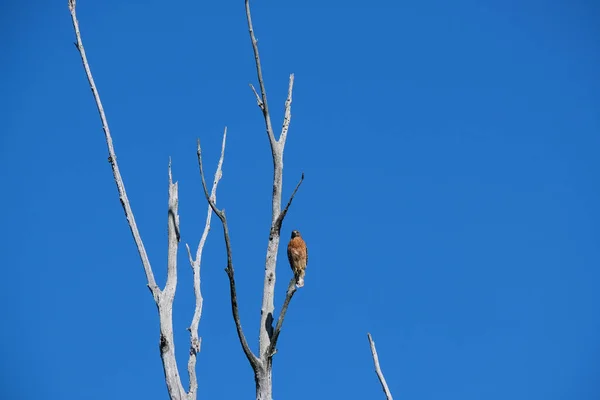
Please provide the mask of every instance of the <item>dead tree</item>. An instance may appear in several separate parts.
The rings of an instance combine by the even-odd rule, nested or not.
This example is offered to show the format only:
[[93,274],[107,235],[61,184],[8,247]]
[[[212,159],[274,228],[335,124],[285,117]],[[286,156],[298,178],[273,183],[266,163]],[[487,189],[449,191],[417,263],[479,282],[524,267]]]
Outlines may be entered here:
[[[291,118],[291,109],[294,74],[290,75],[282,129],[277,139],[271,121],[258,47],[252,23],[249,0],[245,0],[245,8],[249,33],[253,50],[260,93],[250,85],[263,116],[274,168],[273,177],[271,223],[268,239],[260,323],[258,355],[253,353],[244,334],[239,314],[230,235],[225,210],[216,207],[216,190],[222,174],[227,128],[224,132],[220,156],[211,191],[207,186],[204,174],[200,141],[197,142],[197,155],[203,189],[208,205],[205,226],[194,258],[190,249],[186,243],[189,261],[193,271],[193,286],[196,302],[191,324],[188,329],[190,333],[190,355],[188,361],[189,387],[187,393],[182,385],[175,357],[175,344],[173,338],[173,304],[177,283],[177,253],[180,240],[178,205],[178,184],[173,182],[170,160],[168,167],[169,192],[168,211],[168,243],[167,280],[163,290],[156,284],[150,262],[135,221],[119,168],[108,124],[86,55],[76,14],[76,0],[69,0],[69,7],[76,38],[75,45],[79,53],[99,114],[106,139],[110,163],[122,206],[140,256],[150,290],[159,312],[160,337],[159,346],[169,396],[173,400],[196,400],[198,384],[195,370],[197,355],[200,350],[201,340],[198,335],[198,327],[202,312],[203,300],[200,288],[200,271],[202,252],[210,228],[212,212],[216,214],[222,223],[227,259],[226,272],[229,280],[232,314],[241,346],[254,372],[257,400],[272,400],[272,369],[277,343],[290,302],[297,289],[295,276],[290,280],[284,301],[274,327],[274,294],[276,278],[276,265],[283,221],[304,178],[304,173],[282,210],[283,154]],[[377,375],[388,400],[392,397],[380,367],[374,342],[368,333],[369,341]]]
[[[109,154],[108,160],[111,166],[122,206],[141,259],[146,276],[148,287],[158,308],[160,331],[159,347],[169,396],[174,400],[196,400],[197,394],[196,359],[201,347],[201,340],[198,335],[198,327],[202,312],[203,300],[200,288],[200,268],[203,249],[210,227],[212,211],[208,206],[205,225],[194,259],[186,243],[190,263],[193,273],[193,285],[195,297],[195,308],[190,326],[190,347],[188,363],[189,387],[187,391],[183,388],[179,373],[175,356],[175,345],[173,335],[173,305],[177,284],[177,254],[180,238],[178,207],[178,183],[173,181],[170,160],[168,167],[168,244],[167,279],[164,288],[160,289],[155,280],[151,265],[138,229],[119,168],[108,123],[97,88],[94,81],[84,47],[76,14],[76,0],[69,0],[69,7],[76,38],[75,46],[79,52],[86,75],[100,116]],[[221,175],[226,138],[226,129],[223,136],[221,154],[209,197],[212,205],[216,204],[216,191]]]
[[213,210],[222,222],[227,252],[227,274],[229,278],[232,312],[241,346],[254,371],[257,399],[268,400],[272,399],[272,360],[287,308],[296,290],[294,277],[290,282],[276,325],[273,327],[275,274],[281,227],[285,216],[300,185],[304,178],[303,174],[283,211],[281,207],[283,172],[283,153],[291,116],[291,106],[294,75],[290,75],[289,86],[282,129],[277,140],[273,131],[256,39],[254,35],[248,1],[245,2],[247,20],[254,53],[261,95],[251,86],[263,115],[271,150],[274,168],[272,203],[272,217],[267,252],[259,340],[259,352],[257,356],[251,351],[243,332],[238,310],[230,237],[225,212],[216,208],[216,188],[221,177],[226,137],[226,129],[223,136],[221,155],[210,194],[206,184],[203,170],[200,140],[197,146],[197,153],[204,193],[209,205],[205,227],[194,259],[187,245],[189,261],[192,268],[196,305],[190,328],[190,355],[188,363],[189,387],[187,392],[183,389],[176,361],[172,318],[173,304],[177,283],[177,253],[180,240],[178,205],[178,184],[172,180],[171,161],[168,167],[169,184],[167,281],[162,291],[156,283],[150,262],[135,221],[119,168],[107,119],[91,71],[82,40],[76,13],[76,0],[69,0],[69,7],[76,38],[75,45],[79,53],[99,113],[107,144],[110,163],[122,206],[142,262],[150,291],[158,308],[160,328],[160,352],[168,391],[171,399],[196,399],[197,381],[195,370],[196,359],[201,343],[198,333],[203,301],[200,288],[200,266],[203,247],[210,228],[211,216]]
[[296,193],[304,178],[303,174],[295,189],[292,193],[285,207],[282,210],[283,162],[283,154],[291,117],[292,92],[294,81],[294,74],[290,75],[282,128],[278,138],[276,138],[271,121],[258,47],[252,23],[249,0],[245,0],[245,7],[248,27],[254,55],[260,94],[256,90],[253,85],[249,85],[256,96],[257,103],[264,117],[265,127],[270,147],[274,169],[273,177],[271,222],[267,247],[262,305],[261,309],[258,354],[253,353],[244,334],[239,314],[232,257],[232,248],[225,210],[219,210],[210,198],[203,174],[201,148],[198,142],[198,157],[205,196],[209,204],[222,223],[227,254],[227,266],[225,270],[229,278],[232,313],[241,346],[253,370],[256,386],[256,400],[272,400],[272,367],[273,357],[276,352],[276,347],[288,306],[296,290],[295,277],[290,280],[284,302],[278,316],[277,323],[273,327],[274,317],[274,294],[276,278],[276,267],[282,224]]

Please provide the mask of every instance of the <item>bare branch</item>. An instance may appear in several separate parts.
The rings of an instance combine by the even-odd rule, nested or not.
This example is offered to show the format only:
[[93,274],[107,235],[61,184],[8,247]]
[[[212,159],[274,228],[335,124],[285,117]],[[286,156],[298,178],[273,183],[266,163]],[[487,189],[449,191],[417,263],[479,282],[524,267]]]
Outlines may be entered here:
[[[222,142],[221,154],[213,180],[213,184],[210,196],[210,200],[214,206],[216,202],[216,195],[217,187],[219,182],[222,177],[222,167],[224,159],[224,154],[226,142],[227,132],[227,128],[225,128],[224,131]],[[210,229],[210,225],[212,214],[212,207],[210,203],[208,206],[205,228],[202,235],[196,254],[196,262],[200,262],[204,245]],[[199,140],[198,145],[199,147]]]
[[232,255],[231,244],[226,216],[224,210],[219,210],[209,195],[204,176],[200,142],[198,139],[197,146],[197,155],[201,178],[205,197],[209,205],[222,222],[227,255],[227,266],[225,270],[228,276],[230,285],[230,293],[232,308],[232,312],[238,335],[243,350],[251,365],[255,371],[260,367],[260,361],[251,350],[246,339],[242,328],[237,300],[237,294],[235,284],[234,269],[232,261]]
[[250,87],[255,95],[257,102],[257,104],[262,111],[263,108],[263,103],[261,99],[259,94],[258,94],[256,90],[252,84],[249,84]]
[[294,276],[290,281],[286,294],[286,297],[279,315],[278,321],[272,336],[271,342],[268,354],[272,357],[276,352],[276,346],[278,339],[288,307],[291,300],[297,289],[296,284],[296,280]]
[[374,342],[370,333],[368,333],[368,338],[375,367],[375,370],[382,386],[382,388],[386,396],[387,400],[392,400],[392,395],[389,389],[380,367],[377,353]]
[[[188,257],[190,264],[192,267],[193,268],[194,261],[192,257],[190,249],[188,244],[187,243],[185,244],[187,251]],[[212,213],[212,210],[211,211]]]
[[292,95],[294,80],[294,74],[290,74],[289,81],[288,93],[285,105],[284,119],[281,134],[279,140],[282,146],[285,146],[286,138],[287,138],[287,134],[291,120],[291,111]]
[[177,258],[178,244],[180,240],[179,220],[178,209],[178,182],[173,183],[171,168],[171,161],[169,160],[168,172],[169,178],[168,227],[168,247],[167,270],[167,281],[163,293],[173,301],[176,289],[177,281]]
[[[193,260],[189,246],[186,244],[188,256],[193,273],[193,284],[196,303],[191,325],[188,329],[190,333],[190,354],[188,362],[189,387],[188,396],[190,400],[196,399],[196,394],[198,386],[195,367],[196,363],[197,355],[200,351],[201,343],[201,338],[198,337],[198,327],[201,316],[203,303],[203,298],[201,294],[200,281],[200,272],[202,253],[210,229],[212,216],[212,207],[208,205],[207,215],[204,230],[199,243],[196,254],[196,259]],[[226,127],[223,136],[221,154],[214,177],[210,198],[213,203],[216,203],[216,197],[217,187],[222,175],[222,169],[226,140],[227,130]]]
[[[245,0],[246,14],[249,32],[251,39],[254,55],[261,95],[262,106],[259,104],[264,116],[266,128],[272,150],[273,152],[276,145],[277,140],[275,139],[273,131],[268,107],[266,91],[263,77],[258,48],[257,40],[254,34],[249,4],[249,0]],[[256,92],[253,87],[254,92]]]
[[223,212],[217,208],[215,203],[212,200],[210,196],[207,188],[203,170],[202,157],[202,153],[201,148],[200,141],[201,140],[197,139],[197,155],[203,189],[205,196],[210,208],[215,212],[220,219],[222,218]]
[[109,154],[109,159],[123,209],[143,264],[149,288],[158,307],[160,328],[160,352],[169,396],[173,400],[181,400],[185,398],[186,394],[182,386],[175,357],[175,348],[173,339],[172,308],[176,285],[176,258],[179,239],[179,218],[177,214],[177,208],[178,196],[177,183],[173,184],[170,166],[169,162],[169,203],[168,218],[169,232],[168,237],[169,243],[167,281],[164,291],[160,290],[156,283],[150,263],[136,224],[134,216],[128,199],[122,177],[120,173],[105,112],[91,72],[82,41],[76,13],[76,0],[69,0],[69,8],[76,37],[76,47],[80,54],[83,66],[95,100],[102,124]]
[[95,84],[87,58],[82,40],[76,13],[76,0],[69,0],[69,8],[76,37],[76,48],[78,49],[87,78],[96,103],[102,124],[109,154],[108,159],[110,163],[122,206],[141,259],[147,279],[148,286],[156,302],[158,303],[161,292],[156,283],[148,256],[141,238],[126,192],[122,177],[120,173],[109,127],[98,91]]
[[294,190],[285,208],[284,209],[279,215],[276,221],[275,225],[275,229],[280,230],[283,222],[283,220],[287,214],[289,208],[298,190],[304,179],[304,173],[302,173],[301,178]]

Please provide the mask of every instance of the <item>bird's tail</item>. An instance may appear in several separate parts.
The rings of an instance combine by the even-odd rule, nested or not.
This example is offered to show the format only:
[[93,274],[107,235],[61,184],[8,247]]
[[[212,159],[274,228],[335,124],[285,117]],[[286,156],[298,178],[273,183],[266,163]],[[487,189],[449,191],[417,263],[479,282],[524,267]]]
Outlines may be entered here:
[[296,281],[296,285],[299,289],[300,288],[304,286],[304,272],[302,271],[297,276]]

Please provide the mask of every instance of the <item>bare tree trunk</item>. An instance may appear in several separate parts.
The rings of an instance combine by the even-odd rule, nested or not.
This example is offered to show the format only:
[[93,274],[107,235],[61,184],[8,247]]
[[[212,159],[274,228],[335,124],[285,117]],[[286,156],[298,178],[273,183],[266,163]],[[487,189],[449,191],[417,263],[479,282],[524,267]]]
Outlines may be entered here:
[[158,304],[160,327],[160,341],[159,348],[168,391],[171,399],[186,399],[186,394],[181,382],[175,356],[175,346],[173,338],[172,313],[172,300],[168,300],[165,295]]
[[269,362],[265,369],[263,366],[255,373],[256,391],[256,400],[272,400],[272,364],[273,363]]
[[297,289],[294,276],[290,281],[284,302],[279,314],[275,328],[274,325],[274,293],[276,278],[276,269],[277,257],[280,241],[280,233],[283,221],[300,186],[304,179],[304,173],[282,211],[281,204],[283,177],[283,154],[291,117],[291,106],[294,75],[290,75],[289,84],[281,133],[279,139],[275,139],[268,107],[266,92],[258,50],[257,41],[254,34],[248,0],[245,0],[245,4],[248,27],[255,58],[260,94],[250,85],[256,97],[257,103],[263,114],[267,134],[271,150],[273,165],[272,213],[265,265],[265,272],[259,334],[259,351],[257,356],[250,349],[242,328],[238,307],[230,236],[225,210],[219,210],[209,197],[204,177],[200,144],[198,142],[198,157],[205,196],[209,204],[222,223],[227,253],[227,266],[225,270],[229,278],[232,313],[241,346],[254,372],[257,400],[271,400],[273,388],[272,375],[272,358],[276,351],[276,345],[290,301]]
[[175,348],[172,319],[173,305],[177,283],[177,258],[178,244],[180,240],[178,208],[178,186],[177,182],[173,183],[171,171],[171,163],[169,163],[169,197],[168,220],[168,247],[167,270],[167,279],[165,287],[160,296],[158,304],[160,327],[160,339],[159,346],[164,369],[166,384],[171,397],[175,399],[186,399],[186,394],[181,382],[175,356]]
[[281,210],[281,203],[283,180],[283,155],[291,117],[291,106],[294,75],[290,75],[288,93],[285,105],[284,121],[279,139],[276,139],[273,131],[260,59],[257,41],[254,32],[249,4],[249,0],[245,0],[246,13],[249,33],[252,45],[260,90],[260,96],[252,85],[258,105],[262,112],[265,122],[265,126],[272,154],[273,168],[272,210],[271,223],[265,265],[265,273],[259,335],[259,356],[262,366],[261,371],[255,371],[255,375],[257,390],[257,400],[272,400],[272,357],[277,349],[275,348],[285,313],[296,288],[291,281],[286,297],[285,305],[280,314],[280,319],[274,332],[273,326],[274,316],[274,295],[276,279],[276,268],[282,222],[297,190],[303,179],[303,175],[284,211]]

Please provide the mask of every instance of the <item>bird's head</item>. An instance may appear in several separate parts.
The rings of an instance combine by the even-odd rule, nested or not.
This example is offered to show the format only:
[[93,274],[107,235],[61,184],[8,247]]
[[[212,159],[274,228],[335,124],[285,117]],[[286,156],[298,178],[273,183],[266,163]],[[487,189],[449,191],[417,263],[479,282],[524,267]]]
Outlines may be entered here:
[[292,239],[296,237],[301,237],[301,235],[299,231],[297,230],[293,230],[291,233],[291,237]]

